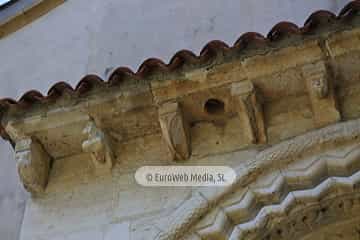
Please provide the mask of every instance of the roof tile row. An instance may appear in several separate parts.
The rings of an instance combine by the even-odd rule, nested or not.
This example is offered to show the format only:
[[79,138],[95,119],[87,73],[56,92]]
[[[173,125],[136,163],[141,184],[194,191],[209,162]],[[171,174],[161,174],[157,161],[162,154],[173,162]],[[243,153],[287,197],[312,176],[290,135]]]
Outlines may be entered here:
[[[46,97],[36,90],[29,91],[22,95],[18,101],[10,98],[0,99],[0,121],[1,119],[1,114],[6,112],[9,107],[16,105],[22,108],[27,108],[36,103],[54,101],[59,98],[66,92],[72,95],[80,96],[88,92],[96,86],[102,85],[113,86],[118,85],[126,78],[144,79],[153,72],[172,72],[181,69],[182,66],[189,64],[193,65],[204,64],[216,57],[219,52],[226,53],[232,51],[239,51],[244,50],[250,46],[266,46],[271,43],[278,41],[286,37],[296,35],[307,35],[315,33],[319,29],[325,26],[328,26],[340,21],[347,22],[360,12],[360,0],[356,0],[349,3],[343,8],[338,16],[331,12],[324,10],[317,11],[311,14],[305,22],[304,27],[299,27],[295,24],[290,22],[281,22],[275,25],[265,37],[259,33],[253,32],[246,33],[239,37],[232,47],[219,40],[212,41],[205,45],[201,51],[199,56],[188,50],[182,50],[176,53],[166,65],[162,60],[155,58],[151,58],[144,61],[135,73],[127,67],[119,67],[113,72],[107,81],[102,80],[101,78],[95,75],[88,75],[81,79],[75,88],[65,82],[59,82],[53,85],[49,90]],[[9,140],[9,137],[0,122],[0,136]]]

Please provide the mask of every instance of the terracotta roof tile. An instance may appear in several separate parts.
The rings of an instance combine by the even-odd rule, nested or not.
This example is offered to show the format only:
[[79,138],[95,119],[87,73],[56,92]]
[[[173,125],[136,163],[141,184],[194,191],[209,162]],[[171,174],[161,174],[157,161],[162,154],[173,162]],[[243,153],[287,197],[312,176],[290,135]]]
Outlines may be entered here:
[[[32,104],[48,101],[54,101],[62,96],[65,92],[74,95],[80,96],[88,92],[98,86],[113,86],[118,85],[126,78],[144,79],[154,72],[171,72],[179,69],[188,64],[194,65],[207,63],[220,53],[225,53],[230,51],[246,49],[250,46],[266,46],[273,42],[279,41],[285,37],[297,35],[299,36],[311,34],[317,31],[317,29],[328,26],[340,21],[345,23],[350,20],[360,12],[360,0],[356,0],[347,4],[340,12],[338,16],[331,12],[323,10],[313,12],[305,22],[304,27],[299,27],[295,24],[290,22],[281,22],[275,25],[265,37],[259,33],[253,32],[246,33],[239,37],[231,47],[224,42],[217,40],[209,42],[201,51],[199,56],[188,50],[182,50],[176,53],[166,65],[161,59],[152,58],[145,60],[135,73],[131,69],[124,67],[119,67],[114,71],[107,81],[102,80],[101,78],[95,75],[87,75],[80,81],[74,89],[70,85],[65,82],[59,82],[53,85],[49,90],[47,96],[43,96],[40,92],[34,90],[26,92],[18,101],[8,98],[0,99],[0,121],[1,115],[7,111],[9,107],[16,105],[25,108],[30,108]],[[10,140],[8,135],[0,122],[0,136],[5,139]]]
[[280,39],[285,36],[294,35],[301,35],[302,31],[296,24],[289,22],[280,22],[273,27],[268,34],[267,37],[270,41],[275,41]]

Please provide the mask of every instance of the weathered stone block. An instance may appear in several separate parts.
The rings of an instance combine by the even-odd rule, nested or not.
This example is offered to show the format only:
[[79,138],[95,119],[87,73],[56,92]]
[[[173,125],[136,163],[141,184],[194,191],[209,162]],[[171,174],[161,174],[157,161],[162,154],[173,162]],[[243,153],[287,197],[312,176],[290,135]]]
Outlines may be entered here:
[[17,164],[18,172],[21,180],[24,186],[30,193],[35,194],[39,194],[44,191],[48,181],[51,161],[51,157],[47,153],[42,146],[36,139],[32,138],[27,138],[17,142],[15,148],[15,156]]

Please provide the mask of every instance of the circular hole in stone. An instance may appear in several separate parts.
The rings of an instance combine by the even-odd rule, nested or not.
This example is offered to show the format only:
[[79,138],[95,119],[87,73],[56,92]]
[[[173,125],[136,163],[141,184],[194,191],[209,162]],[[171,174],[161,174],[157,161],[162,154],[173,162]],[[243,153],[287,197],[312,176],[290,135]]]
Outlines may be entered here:
[[225,110],[224,111],[224,106],[225,106],[223,101],[216,99],[210,99],[206,101],[204,108],[207,113],[211,115],[216,115],[223,114]]

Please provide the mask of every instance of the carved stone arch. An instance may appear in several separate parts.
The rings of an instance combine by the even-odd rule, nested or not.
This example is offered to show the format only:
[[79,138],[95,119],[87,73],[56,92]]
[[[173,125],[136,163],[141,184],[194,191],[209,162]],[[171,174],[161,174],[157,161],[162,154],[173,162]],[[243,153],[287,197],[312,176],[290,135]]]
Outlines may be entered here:
[[[357,184],[353,182],[355,177],[348,179],[342,177],[338,178],[333,178],[325,181],[316,188],[319,194],[309,197],[310,192],[314,193],[314,189],[297,192],[295,197],[293,193],[286,197],[282,203],[264,207],[254,219],[237,225],[230,221],[226,222],[224,216],[217,218],[212,227],[212,232],[209,227],[207,233],[203,232],[195,232],[183,239],[196,240],[204,239],[208,240],[215,239],[227,239],[231,240],[244,239],[259,239],[270,240],[275,239],[279,240],[284,239],[315,240],[331,238],[320,238],[322,232],[326,232],[326,236],[330,235],[332,230],[327,229],[334,225],[345,225],[346,221],[354,225],[346,225],[347,229],[357,234],[360,227],[360,218],[359,214],[360,208],[360,197],[359,186],[354,192],[350,189]],[[359,182],[359,175],[355,181]],[[348,239],[346,238],[332,238],[335,239]]]
[[194,232],[201,239],[298,239],[314,229],[332,221],[337,221],[343,218],[351,218],[353,213],[359,213],[360,195],[360,148],[358,143],[335,150],[326,152],[302,159],[271,173],[260,177],[246,188],[237,190],[223,201],[218,204],[213,211],[213,216],[207,216],[196,225]]
[[[192,196],[169,216],[153,223],[152,227],[157,229],[151,239],[232,239],[274,239],[271,234],[287,232],[276,227],[278,222],[285,218],[301,206],[310,210],[312,205],[321,206],[329,201],[328,197],[332,196],[337,201],[343,201],[344,210],[352,200],[352,206],[356,207],[360,200],[360,143],[358,139],[360,134],[360,119],[337,124],[299,136],[268,148],[258,153],[254,159],[250,159],[236,169],[238,176],[234,184],[225,188],[202,188],[194,189]],[[251,236],[255,232],[263,235]]]
[[360,181],[360,172],[350,177],[332,177],[327,179],[313,189],[295,191],[290,193],[278,204],[269,205],[262,207],[255,217],[247,221],[228,227],[229,231],[219,238],[203,238],[201,235],[201,239],[228,239],[232,240],[239,239],[264,239],[268,240],[277,239],[301,239],[305,236],[318,229],[331,223],[339,222],[357,217],[360,209],[360,191],[359,187]]

